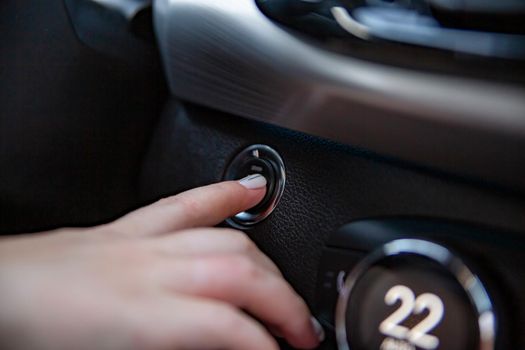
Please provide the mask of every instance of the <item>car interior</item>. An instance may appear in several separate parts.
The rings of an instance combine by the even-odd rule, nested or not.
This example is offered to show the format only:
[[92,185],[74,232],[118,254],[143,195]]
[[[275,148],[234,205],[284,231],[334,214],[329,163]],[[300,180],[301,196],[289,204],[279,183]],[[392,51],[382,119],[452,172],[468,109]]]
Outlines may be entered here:
[[[519,0],[206,0],[2,0],[0,4],[0,234],[13,235],[65,227],[87,227],[108,222],[155,200],[203,185],[259,173],[268,179],[267,192],[260,204],[225,221],[221,226],[242,230],[269,256],[322,324],[327,335],[319,350],[498,350],[525,349],[525,1]],[[294,349],[280,339],[281,349]]]

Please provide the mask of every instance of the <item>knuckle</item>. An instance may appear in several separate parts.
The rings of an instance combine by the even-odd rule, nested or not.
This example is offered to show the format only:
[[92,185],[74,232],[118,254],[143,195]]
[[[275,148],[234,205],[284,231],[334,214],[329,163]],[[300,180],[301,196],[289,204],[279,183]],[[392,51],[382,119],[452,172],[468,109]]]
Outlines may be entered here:
[[179,212],[185,217],[190,220],[194,220],[198,218],[203,206],[204,205],[193,196],[185,193],[173,197],[169,197],[164,199],[159,202],[159,204],[169,206],[175,208]]
[[231,230],[232,234],[232,235],[236,241],[240,251],[243,253],[251,253],[257,250],[256,246],[252,240],[245,234],[239,231]]
[[218,192],[229,193],[227,192],[231,191],[231,186],[223,182],[221,182],[214,185],[217,187],[215,187]]
[[179,205],[183,211],[190,214],[198,211],[200,207],[200,203],[195,199],[191,196],[182,195],[177,198],[177,199],[175,203],[178,207]]
[[215,189],[222,197],[226,199],[226,201],[232,205],[235,205],[237,201],[235,200],[238,198],[239,192],[239,188],[242,189],[244,188],[241,186],[232,186],[232,184],[227,182],[220,182],[222,183],[217,183]]
[[227,304],[223,304],[221,305],[217,305],[215,310],[213,312],[220,320],[221,327],[225,330],[236,330],[245,325],[242,318],[238,311],[232,306]]
[[255,262],[249,258],[245,256],[238,256],[233,258],[230,262],[232,271],[234,271],[236,275],[243,279],[252,280],[258,279],[262,277],[262,273]]
[[126,262],[126,264],[132,264],[145,265],[151,260],[152,256],[149,251],[149,249],[146,249],[144,245],[133,242],[128,242],[119,244],[114,251],[107,252],[110,254],[114,254],[116,258],[122,261]]
[[158,202],[159,205],[164,205],[181,207],[182,209],[190,212],[194,210],[194,209],[198,209],[199,205],[198,201],[196,200],[190,195],[183,193],[181,194],[161,199]]
[[219,232],[224,235],[229,236],[230,236],[234,239],[238,237],[239,236],[244,235],[244,233],[235,229],[231,228],[215,228],[211,230],[213,230]]
[[242,239],[241,243],[241,247],[242,251],[246,253],[246,254],[250,254],[254,253],[258,250],[256,246],[249,238],[246,237]]

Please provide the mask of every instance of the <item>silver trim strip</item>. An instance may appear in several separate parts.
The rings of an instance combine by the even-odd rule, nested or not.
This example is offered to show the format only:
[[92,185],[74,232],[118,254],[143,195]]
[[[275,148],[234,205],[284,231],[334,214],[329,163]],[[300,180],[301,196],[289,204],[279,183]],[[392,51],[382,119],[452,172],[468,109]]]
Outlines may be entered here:
[[366,40],[370,39],[370,34],[368,28],[355,20],[345,8],[341,7],[333,7],[331,10],[332,15],[341,27],[346,30],[353,35],[359,38]]

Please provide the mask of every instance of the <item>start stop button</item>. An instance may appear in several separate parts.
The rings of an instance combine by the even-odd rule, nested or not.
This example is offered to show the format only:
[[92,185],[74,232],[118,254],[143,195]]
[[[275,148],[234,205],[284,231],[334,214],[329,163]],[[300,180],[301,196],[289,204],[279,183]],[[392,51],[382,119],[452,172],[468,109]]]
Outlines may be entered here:
[[224,180],[237,180],[245,177],[251,174],[262,174],[267,180],[267,191],[265,196],[261,202],[256,206],[246,211],[242,212],[227,220],[229,224],[235,227],[245,229],[254,225],[268,217],[273,211],[277,205],[284,191],[286,176],[284,162],[278,153],[273,149],[266,145],[257,144],[248,147],[235,156],[227,168],[224,175]]
[[493,350],[496,324],[491,301],[482,283],[461,260],[444,247],[431,242],[415,239],[399,239],[386,244],[371,254],[355,267],[347,278],[341,291],[336,311],[337,339],[339,350],[363,350],[367,349],[390,350]]

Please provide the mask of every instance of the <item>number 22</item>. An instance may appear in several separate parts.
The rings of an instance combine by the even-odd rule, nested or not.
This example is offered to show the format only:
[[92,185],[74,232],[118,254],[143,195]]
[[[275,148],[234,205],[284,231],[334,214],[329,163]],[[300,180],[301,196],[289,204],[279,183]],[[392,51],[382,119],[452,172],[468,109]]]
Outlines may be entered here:
[[[422,294],[416,298],[411,289],[402,285],[396,285],[389,290],[386,294],[384,300],[387,305],[394,305],[397,301],[401,301],[401,306],[382,322],[379,327],[380,332],[387,336],[391,336],[398,339],[407,340],[414,345],[427,350],[435,350],[439,345],[439,338],[428,333],[434,329],[442,320],[444,312],[444,307],[443,303],[439,297],[430,293],[426,293]],[[420,314],[426,309],[430,310],[428,316],[411,329],[400,325],[402,322],[412,314]]]

